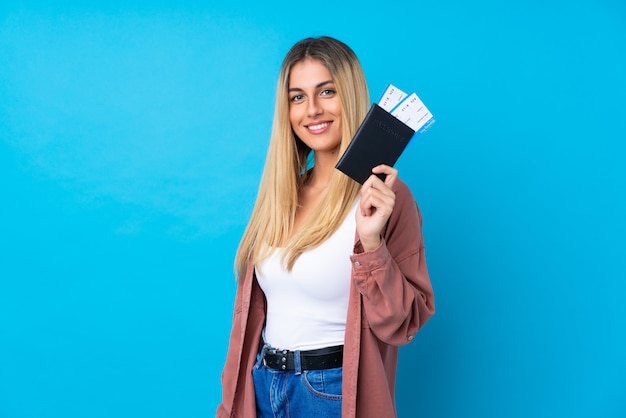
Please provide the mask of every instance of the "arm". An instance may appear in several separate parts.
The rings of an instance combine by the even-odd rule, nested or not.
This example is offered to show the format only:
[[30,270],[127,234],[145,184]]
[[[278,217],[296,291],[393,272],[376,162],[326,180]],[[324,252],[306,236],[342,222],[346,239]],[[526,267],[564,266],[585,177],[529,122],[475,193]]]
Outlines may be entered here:
[[377,248],[366,248],[361,238],[357,241],[352,259],[353,271],[353,279],[357,288],[362,295],[364,316],[373,332],[381,341],[396,346],[405,344],[411,341],[418,330],[434,313],[434,297],[426,266],[421,228],[421,215],[408,186],[392,177],[392,183],[388,185],[395,197],[390,215],[379,234],[380,238]]

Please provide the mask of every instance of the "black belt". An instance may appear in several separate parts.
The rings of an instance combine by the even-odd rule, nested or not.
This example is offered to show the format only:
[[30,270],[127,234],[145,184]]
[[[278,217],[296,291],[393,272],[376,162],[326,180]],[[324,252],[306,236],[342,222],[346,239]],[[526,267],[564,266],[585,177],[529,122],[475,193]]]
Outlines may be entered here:
[[[322,370],[341,367],[343,358],[343,346],[335,346],[314,350],[300,351],[301,370]],[[263,363],[267,368],[284,371],[291,371],[296,369],[295,364],[295,351],[274,349],[275,348],[267,348],[264,350]]]

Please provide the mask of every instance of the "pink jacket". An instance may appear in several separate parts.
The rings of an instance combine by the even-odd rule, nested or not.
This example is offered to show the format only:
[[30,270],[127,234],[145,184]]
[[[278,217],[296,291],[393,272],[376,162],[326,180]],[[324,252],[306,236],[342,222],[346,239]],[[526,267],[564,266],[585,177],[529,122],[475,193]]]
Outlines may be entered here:
[[[421,228],[421,215],[409,188],[399,178],[394,185],[396,200],[393,212],[383,232],[383,243],[374,251],[364,252],[360,242],[356,240],[352,262],[352,275],[344,345],[342,418],[377,418],[396,417],[394,393],[398,346],[411,342],[420,328],[434,313],[434,297],[426,266]],[[217,409],[217,417],[252,418],[256,416],[254,390],[251,373],[259,347],[265,319],[266,301],[254,274],[254,267],[250,264],[237,288],[231,336],[225,365],[222,375],[222,401]]]

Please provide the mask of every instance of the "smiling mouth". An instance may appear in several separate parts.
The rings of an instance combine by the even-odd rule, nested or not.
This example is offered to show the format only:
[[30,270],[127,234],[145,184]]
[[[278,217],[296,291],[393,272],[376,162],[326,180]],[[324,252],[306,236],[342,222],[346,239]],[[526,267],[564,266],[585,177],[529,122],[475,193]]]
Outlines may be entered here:
[[306,127],[310,130],[316,131],[319,130],[323,129],[327,127],[332,123],[330,122],[323,122],[313,125],[309,125]]

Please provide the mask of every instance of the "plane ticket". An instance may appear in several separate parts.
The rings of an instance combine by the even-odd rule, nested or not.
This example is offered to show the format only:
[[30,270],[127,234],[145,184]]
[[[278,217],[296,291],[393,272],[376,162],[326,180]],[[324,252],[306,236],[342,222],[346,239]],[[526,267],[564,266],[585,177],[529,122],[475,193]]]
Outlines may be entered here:
[[383,93],[379,102],[380,106],[412,129],[418,133],[422,133],[428,129],[435,121],[433,115],[415,93],[407,94],[390,83]]

